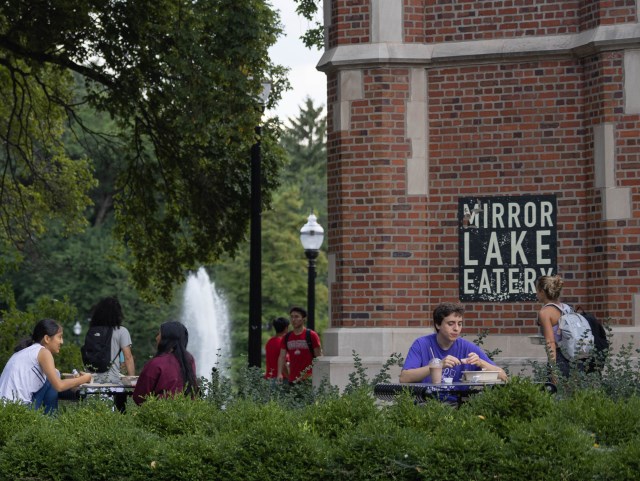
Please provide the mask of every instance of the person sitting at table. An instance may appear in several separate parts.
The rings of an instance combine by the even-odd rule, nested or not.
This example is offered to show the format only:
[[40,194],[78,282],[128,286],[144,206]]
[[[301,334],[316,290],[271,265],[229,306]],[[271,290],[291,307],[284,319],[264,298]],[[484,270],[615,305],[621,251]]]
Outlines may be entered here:
[[157,351],[154,357],[144,365],[136,384],[133,394],[133,399],[138,405],[142,404],[147,396],[152,395],[159,397],[167,397],[179,393],[195,397],[199,389],[195,373],[196,367],[194,357],[187,351],[188,337],[188,330],[182,323],[170,321],[162,324],[156,337]]
[[454,382],[459,382],[462,376],[462,370],[499,370],[498,378],[504,381],[508,380],[504,370],[496,366],[480,347],[460,337],[462,329],[464,309],[462,305],[454,303],[440,303],[433,312],[433,318],[435,333],[421,337],[415,340],[410,348],[399,379],[400,383],[431,383],[429,363],[432,358],[439,358],[442,362],[442,378],[452,378]]
[[18,401],[37,409],[43,407],[45,413],[51,413],[58,409],[58,392],[65,391],[86,383],[91,382],[92,376],[88,373],[80,373],[69,379],[60,379],[60,373],[55,367],[53,355],[57,355],[63,342],[63,328],[58,322],[52,319],[42,319],[36,324],[30,338],[24,340],[18,345],[0,375],[0,399],[11,401]]

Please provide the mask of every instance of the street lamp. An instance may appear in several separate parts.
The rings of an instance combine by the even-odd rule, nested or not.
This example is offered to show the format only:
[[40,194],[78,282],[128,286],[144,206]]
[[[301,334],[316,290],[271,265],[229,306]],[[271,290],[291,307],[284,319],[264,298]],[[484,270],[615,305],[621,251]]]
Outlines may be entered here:
[[307,309],[308,313],[307,320],[308,329],[315,330],[315,293],[316,259],[323,242],[324,236],[324,229],[317,222],[317,218],[313,213],[308,216],[307,223],[300,229],[300,239],[308,261],[308,274]]
[[[261,367],[262,321],[261,303],[262,299],[261,284],[261,143],[261,124],[255,127],[256,140],[251,149],[251,209],[250,232],[250,270],[249,303],[249,328],[248,351],[248,361],[249,367]],[[270,83],[263,83],[260,98],[260,103],[263,110],[268,100],[271,87]]]
[[82,329],[81,325],[79,321],[76,321],[72,328],[74,336],[75,336],[75,341],[79,346],[79,337],[81,333]]

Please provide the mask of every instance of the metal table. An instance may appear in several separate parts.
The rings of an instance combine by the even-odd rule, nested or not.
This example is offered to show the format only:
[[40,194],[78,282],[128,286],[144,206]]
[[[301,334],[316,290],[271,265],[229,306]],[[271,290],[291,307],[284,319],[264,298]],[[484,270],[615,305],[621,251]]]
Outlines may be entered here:
[[85,399],[90,395],[108,396],[112,397],[116,408],[122,413],[125,413],[127,397],[133,396],[134,386],[125,386],[120,384],[106,383],[86,383],[88,384],[83,384],[78,387],[78,392],[81,399]]

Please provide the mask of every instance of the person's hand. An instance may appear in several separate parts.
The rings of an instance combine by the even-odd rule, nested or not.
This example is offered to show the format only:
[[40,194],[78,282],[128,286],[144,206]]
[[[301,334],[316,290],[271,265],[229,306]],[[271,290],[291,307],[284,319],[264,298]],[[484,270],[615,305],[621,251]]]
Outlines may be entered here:
[[82,378],[82,384],[91,383],[92,381],[92,375],[91,373],[81,372],[78,377]]
[[482,367],[482,359],[474,352],[468,354],[467,358],[462,359],[462,363],[467,364],[476,365],[474,366]]
[[442,364],[444,369],[445,368],[451,368],[461,364],[461,360],[451,355],[449,355],[444,358]]
[[276,378],[276,383],[281,384],[282,384],[284,376],[282,375],[284,374],[278,374]]

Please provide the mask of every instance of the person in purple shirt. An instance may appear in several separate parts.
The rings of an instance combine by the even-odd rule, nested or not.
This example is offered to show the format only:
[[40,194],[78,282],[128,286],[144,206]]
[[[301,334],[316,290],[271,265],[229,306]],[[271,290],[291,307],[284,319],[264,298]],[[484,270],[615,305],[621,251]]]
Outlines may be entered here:
[[480,347],[460,337],[462,329],[464,309],[461,304],[451,303],[441,303],[435,309],[433,315],[434,326],[436,333],[424,336],[415,340],[410,348],[399,379],[400,383],[431,383],[429,362],[434,356],[442,360],[442,378],[453,378],[453,382],[459,382],[462,376],[462,370],[479,370],[486,369],[499,371],[498,377],[505,382],[508,378],[503,369],[499,368],[484,352]]
[[172,321],[162,324],[156,337],[157,351],[154,357],[144,365],[136,384],[133,395],[133,399],[136,404],[142,404],[148,395],[154,395],[158,397],[166,397],[180,393],[194,397],[198,392],[198,385],[195,373],[196,372],[195,361],[192,355],[187,351],[188,331],[184,325],[178,322]]

